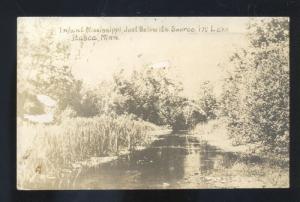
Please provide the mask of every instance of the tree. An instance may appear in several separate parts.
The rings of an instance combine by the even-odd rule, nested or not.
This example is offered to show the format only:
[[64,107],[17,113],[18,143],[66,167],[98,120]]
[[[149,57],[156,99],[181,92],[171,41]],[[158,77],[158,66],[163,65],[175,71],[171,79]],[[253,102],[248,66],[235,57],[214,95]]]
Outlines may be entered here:
[[[59,40],[56,37],[54,28],[49,29],[46,24],[42,23],[38,20],[33,21],[35,22],[25,24],[19,23],[18,26],[18,69],[17,73],[18,91],[18,113],[21,117],[24,112],[23,108],[30,103],[37,106],[37,103],[30,101],[32,97],[34,97],[38,94],[44,94],[49,96],[58,102],[59,113],[69,106],[75,109],[80,105],[80,93],[82,86],[82,82],[74,78],[71,69],[67,62],[70,56],[70,45],[67,41]],[[38,31],[39,37],[32,36],[30,30],[33,28]]]
[[138,71],[134,71],[131,75],[126,77],[123,70],[114,76],[114,91],[118,94],[115,97],[114,108],[117,113],[126,113],[133,114],[142,119],[146,121],[149,121],[160,125],[164,123],[159,113],[160,102],[163,97],[162,91],[165,89],[166,91],[166,86],[164,82],[168,80],[167,79],[162,71],[163,70],[156,70],[152,68],[145,68]]
[[193,113],[187,113],[188,106],[191,102],[187,98],[182,95],[183,88],[181,83],[172,79],[172,77],[168,76],[168,69],[155,69],[150,67],[148,68],[144,68],[139,71],[135,71],[129,76],[124,74],[124,70],[121,71],[114,76],[114,90],[116,94],[114,97],[114,111],[118,114],[133,114],[142,119],[159,125],[167,125],[171,126],[173,130],[187,129],[189,125],[195,122],[191,121],[192,117],[196,119],[200,116],[196,109],[190,110]]
[[218,106],[216,97],[214,94],[213,90],[213,86],[211,82],[209,81],[204,81],[200,86],[198,103],[200,107],[206,115],[206,116],[208,120],[217,118],[216,117],[217,109]]
[[289,46],[288,35],[289,23],[287,18],[270,18],[272,19],[255,20],[249,23],[249,34],[250,46],[246,49],[237,52],[230,58],[232,69],[228,74],[223,86],[224,90],[222,102],[223,114],[228,118],[228,126],[232,136],[238,143],[256,143],[261,146],[265,150],[274,151],[281,154],[288,154],[289,113],[289,69],[288,44]]
[[98,115],[99,113],[98,102],[101,100],[98,100],[98,96],[95,94],[93,90],[86,90],[86,91],[81,93],[81,101],[77,108],[74,109],[77,111],[77,115],[83,117],[92,117]]

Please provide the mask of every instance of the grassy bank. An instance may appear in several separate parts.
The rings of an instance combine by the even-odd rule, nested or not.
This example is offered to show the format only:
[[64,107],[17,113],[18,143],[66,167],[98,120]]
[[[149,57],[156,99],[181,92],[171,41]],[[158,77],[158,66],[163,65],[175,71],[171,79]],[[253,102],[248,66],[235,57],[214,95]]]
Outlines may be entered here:
[[148,122],[133,120],[129,117],[125,116],[114,118],[107,116],[102,116],[94,118],[73,118],[64,121],[59,125],[32,124],[24,122],[18,124],[18,135],[17,140],[18,146],[17,167],[18,165],[17,182],[18,188],[26,188],[32,184],[41,181],[46,181],[63,177],[61,173],[71,173],[81,165],[77,162],[83,162],[88,159],[95,157],[103,157],[103,159],[110,156],[117,156],[120,152],[133,150],[138,147],[148,144],[151,140],[151,132],[157,129],[158,127]]
[[262,157],[280,161],[288,161],[289,157],[286,155],[278,155],[280,154],[274,155],[274,151],[268,151],[263,148],[267,146],[265,146],[261,143],[258,142],[254,143],[240,144],[236,142],[234,138],[231,137],[227,129],[226,125],[227,123],[225,119],[218,119],[214,120],[211,120],[206,123],[201,123],[196,126],[191,132],[193,134],[198,136],[202,140],[208,141],[212,145],[216,146],[223,150],[230,152],[236,152],[247,155],[258,155]]
[[234,140],[229,138],[228,133],[226,128],[226,124],[225,120],[219,119],[215,119],[217,120],[211,120],[206,123],[206,122],[198,124],[192,131],[192,134],[196,135],[202,140],[209,142],[209,144],[216,146],[225,151],[232,152],[238,152],[246,154],[250,154],[251,152],[251,146],[249,145],[235,145]]
[[[192,134],[199,138],[200,141],[205,141],[209,144],[221,149],[224,152],[232,153],[238,157],[233,163],[231,168],[227,168],[228,172],[233,174],[228,177],[223,176],[222,171],[218,176],[218,172],[214,173],[212,178],[210,180],[210,176],[204,176],[208,183],[213,183],[217,187],[241,187],[240,181],[247,182],[241,186],[244,187],[283,187],[289,187],[289,160],[288,156],[284,157],[279,157],[273,153],[264,152],[260,147],[263,147],[257,144],[237,145],[232,138],[229,137],[226,127],[226,121],[220,119],[212,120],[206,123],[198,124],[192,132]],[[209,182],[215,179],[220,179],[217,186],[215,182]]]

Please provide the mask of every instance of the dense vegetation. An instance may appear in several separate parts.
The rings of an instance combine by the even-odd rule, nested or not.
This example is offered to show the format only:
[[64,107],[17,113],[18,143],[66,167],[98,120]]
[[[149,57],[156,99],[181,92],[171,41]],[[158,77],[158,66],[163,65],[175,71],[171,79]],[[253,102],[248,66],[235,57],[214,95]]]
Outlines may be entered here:
[[288,34],[289,24],[286,19],[277,18],[269,20],[254,21],[249,24],[249,33],[250,45],[246,49],[240,50],[231,57],[230,67],[228,67],[228,76],[224,83],[223,95],[221,104],[223,112],[228,121],[228,127],[230,136],[239,144],[257,143],[257,150],[274,152],[277,154],[287,155],[289,146],[289,50],[288,52],[289,43]]
[[[18,57],[25,58],[31,58],[33,60],[22,60],[22,68],[18,70],[18,100],[17,113],[19,118],[18,125],[18,142],[22,141],[22,145],[18,145],[18,163],[20,175],[25,175],[21,179],[27,181],[35,175],[37,169],[50,175],[57,175],[58,170],[71,167],[74,163],[95,156],[117,155],[120,149],[132,150],[136,146],[142,145],[148,142],[149,131],[156,129],[160,126],[167,126],[174,131],[192,129],[199,123],[204,123],[212,119],[219,119],[226,120],[228,133],[236,144],[257,144],[256,151],[267,152],[271,151],[284,156],[288,156],[289,142],[289,101],[288,20],[279,18],[269,20],[254,21],[249,24],[249,36],[250,45],[245,49],[239,50],[230,58],[230,62],[224,65],[227,74],[223,82],[222,94],[218,97],[214,91],[214,84],[208,81],[198,86],[199,92],[198,98],[194,99],[184,96],[182,83],[170,76],[168,68],[155,68],[147,67],[141,68],[129,74],[122,70],[115,73],[111,81],[99,81],[99,85],[91,89],[84,86],[82,81],[76,79],[67,63],[69,55],[69,46],[64,42],[54,42],[49,45],[45,38],[51,41],[54,37],[52,32],[47,33],[34,43],[29,43],[26,38],[18,39]],[[44,94],[57,101],[56,107],[51,109],[54,114],[54,121],[46,124],[29,123],[25,118],[24,114],[46,114],[49,110],[37,100],[36,94]],[[30,163],[26,165],[26,159],[30,159]],[[27,138],[29,143],[23,145]]]
[[[18,79],[18,107],[18,155],[18,185],[22,187],[31,182],[37,182],[41,180],[41,176],[59,178],[62,173],[74,170],[75,163],[87,161],[92,157],[103,157],[119,155],[120,151],[132,151],[137,147],[149,143],[151,139],[149,135],[151,131],[159,129],[158,126],[167,126],[174,130],[189,129],[200,121],[206,120],[206,114],[199,106],[197,102],[182,95],[183,88],[182,84],[170,76],[166,68],[155,69],[148,67],[142,68],[127,75],[123,70],[115,73],[111,81],[100,81],[98,86],[88,89],[81,80],[76,79],[67,63],[69,56],[69,45],[65,42],[55,42],[52,31],[42,36],[54,42],[49,45],[47,40],[32,40],[30,44],[25,36],[18,39],[18,56],[24,60],[19,60]],[[28,115],[38,115],[52,113],[54,117],[53,121],[45,123],[37,123],[28,119]],[[40,101],[37,95],[45,95],[57,102],[55,106],[47,106]]]
[[65,173],[71,172],[86,164],[91,157],[100,157],[116,155],[123,151],[133,151],[135,147],[145,145],[151,141],[150,132],[157,128],[155,125],[146,122],[133,120],[130,116],[124,116],[112,117],[103,115],[103,116],[91,118],[75,118],[63,120],[61,124],[56,124],[52,125],[23,123],[19,128],[18,139],[18,185],[21,187],[32,186],[36,183],[42,180],[59,179]]

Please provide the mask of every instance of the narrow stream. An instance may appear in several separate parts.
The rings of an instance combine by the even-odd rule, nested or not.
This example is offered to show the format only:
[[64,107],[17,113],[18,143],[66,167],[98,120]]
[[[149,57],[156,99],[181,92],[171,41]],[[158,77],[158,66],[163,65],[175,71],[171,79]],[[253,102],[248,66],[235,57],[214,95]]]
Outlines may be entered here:
[[[233,153],[224,152],[215,147],[210,145],[194,136],[182,133],[162,135],[147,148],[143,150],[133,152],[130,154],[122,156],[116,160],[103,164],[97,167],[87,169],[83,171],[77,179],[74,188],[93,189],[165,189],[190,188],[205,188],[222,187],[222,182],[224,187],[229,180],[233,180],[234,177],[240,177],[230,169],[239,158]],[[247,182],[247,179],[242,179]],[[239,178],[237,180],[242,180]]]

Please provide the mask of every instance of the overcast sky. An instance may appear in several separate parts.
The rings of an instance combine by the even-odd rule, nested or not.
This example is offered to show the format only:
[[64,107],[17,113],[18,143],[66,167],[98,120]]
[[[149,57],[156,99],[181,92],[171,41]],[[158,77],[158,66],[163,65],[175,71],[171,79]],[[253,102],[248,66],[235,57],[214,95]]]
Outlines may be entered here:
[[[246,45],[247,41],[245,37],[246,29],[246,24],[250,18],[191,18],[179,18],[174,18],[38,18],[30,18],[19,20],[32,30],[24,34],[31,35],[32,40],[42,36],[41,32],[54,28],[58,40],[71,40],[71,34],[59,33],[59,28],[80,28],[81,26],[104,27],[116,26],[131,27],[142,25],[152,27],[167,26],[186,27],[213,26],[214,28],[221,27],[228,29],[228,31],[221,33],[146,33],[124,33],[118,34],[119,40],[90,42],[71,42],[71,56],[68,62],[71,66],[76,77],[83,79],[85,83],[92,86],[104,79],[110,79],[115,71],[121,68],[126,68],[129,72],[135,68],[139,68],[153,64],[161,63],[169,65],[173,72],[175,72],[183,83],[187,94],[192,95],[196,93],[198,84],[204,80],[218,81],[222,77],[222,72],[218,64],[224,63],[232,53],[236,49],[240,48]],[[34,26],[38,23],[43,26]]]

